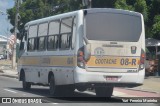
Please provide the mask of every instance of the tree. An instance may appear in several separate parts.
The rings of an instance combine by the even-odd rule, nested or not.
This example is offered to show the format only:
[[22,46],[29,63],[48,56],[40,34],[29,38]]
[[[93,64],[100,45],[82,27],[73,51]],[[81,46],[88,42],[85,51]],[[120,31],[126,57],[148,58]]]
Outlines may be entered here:
[[148,12],[147,5],[145,0],[136,0],[136,1],[134,5],[134,9],[137,13],[138,12],[142,13],[145,21],[146,22],[148,18]]
[[[80,2],[81,2],[80,0],[74,1],[76,0],[23,0],[22,4],[20,4],[19,11],[19,13],[21,17],[20,21],[18,25],[19,32],[21,33],[23,31],[24,25],[28,22],[32,20],[34,20],[50,16],[62,13],[71,11],[76,10],[81,8],[82,6]],[[8,9],[7,13],[9,14],[8,19],[10,19],[10,23],[14,26],[15,26],[15,21],[14,23],[16,11],[16,7],[15,6],[13,8],[9,9]],[[13,32],[14,28],[9,31],[12,32]],[[20,36],[17,36],[17,38],[20,38]]]
[[160,15],[156,15],[154,18],[154,22],[152,30],[153,36],[155,38],[160,39]]
[[128,5],[126,1],[127,0],[117,0],[115,3],[115,8],[129,10],[134,10],[133,6],[132,5]]
[[114,3],[115,5],[116,0],[92,0],[92,8],[114,8]]
[[[157,18],[160,13],[160,0],[92,0],[92,7],[95,8],[115,8],[128,10],[135,11],[142,13],[144,17],[145,23],[145,27],[146,37],[152,37],[156,38],[160,39],[160,38],[158,38],[159,30],[159,18]],[[19,14],[20,12],[21,19],[18,26],[19,31],[21,32],[23,28],[26,23],[32,20],[38,19],[62,13],[77,10],[83,8],[82,4],[82,0],[21,0],[23,1],[21,5],[20,3],[20,9]],[[14,24],[16,10],[15,5],[14,7],[10,9],[7,11],[9,15],[8,18],[10,19],[10,23],[14,26],[15,22]],[[14,30],[14,28],[10,30],[13,32]]]

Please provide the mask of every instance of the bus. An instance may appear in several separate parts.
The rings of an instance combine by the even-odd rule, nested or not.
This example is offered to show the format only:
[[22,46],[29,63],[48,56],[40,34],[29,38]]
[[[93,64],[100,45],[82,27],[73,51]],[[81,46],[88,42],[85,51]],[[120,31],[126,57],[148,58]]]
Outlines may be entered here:
[[22,83],[23,89],[27,90],[31,88],[31,85],[40,85],[49,86],[49,90],[51,95],[58,95],[68,93],[68,94],[73,93],[75,89],[79,91],[85,91],[89,89],[94,89],[96,96],[101,97],[111,97],[113,92],[114,87],[135,87],[143,84],[145,73],[145,68],[144,64],[145,60],[145,41],[144,20],[142,14],[136,12],[118,9],[102,8],[96,8],[92,9],[84,9],[48,17],[28,22],[24,28],[23,34],[21,38],[19,59],[18,62],[18,71],[19,79]]

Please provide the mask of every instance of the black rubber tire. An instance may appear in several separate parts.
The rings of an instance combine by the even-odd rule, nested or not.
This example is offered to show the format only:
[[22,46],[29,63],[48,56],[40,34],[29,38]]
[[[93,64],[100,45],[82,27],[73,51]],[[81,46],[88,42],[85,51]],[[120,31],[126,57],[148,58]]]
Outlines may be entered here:
[[31,87],[31,83],[30,82],[26,82],[25,74],[22,75],[23,79],[22,82],[22,86],[24,90],[29,90]]
[[113,90],[114,87],[110,86],[108,87],[95,87],[96,96],[99,97],[109,97],[110,98],[112,96]]
[[53,96],[61,96],[59,95],[60,93],[60,87],[59,87],[55,84],[55,80],[53,75],[51,75],[50,80],[49,89],[50,91],[50,95]]

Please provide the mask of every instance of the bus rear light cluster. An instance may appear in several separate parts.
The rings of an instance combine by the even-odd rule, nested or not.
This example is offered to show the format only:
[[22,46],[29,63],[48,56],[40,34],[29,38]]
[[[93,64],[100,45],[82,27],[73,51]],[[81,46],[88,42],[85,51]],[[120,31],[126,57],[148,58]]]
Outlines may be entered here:
[[146,58],[145,53],[143,49],[141,51],[140,64],[140,69],[144,69],[145,68],[144,63],[145,65],[145,56]]
[[143,63],[144,65],[145,59],[145,53],[142,53],[141,56],[141,61],[140,59],[142,65]]
[[85,64],[84,55],[83,49],[79,49],[78,51],[77,58],[77,66],[81,68],[85,68]]
[[78,50],[77,57],[77,66],[83,68],[85,68],[86,63],[88,62],[91,56],[91,46],[92,45],[89,44],[85,45]]

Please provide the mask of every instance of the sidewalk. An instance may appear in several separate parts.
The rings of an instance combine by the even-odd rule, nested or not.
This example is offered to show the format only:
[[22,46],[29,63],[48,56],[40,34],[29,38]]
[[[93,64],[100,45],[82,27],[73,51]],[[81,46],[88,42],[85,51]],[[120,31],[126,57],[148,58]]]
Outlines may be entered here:
[[128,88],[130,89],[144,91],[158,93],[160,93],[160,76],[150,76],[145,78],[142,86],[135,87],[133,88]]
[[[160,75],[159,77],[155,76],[148,76],[150,77],[146,77],[144,80],[144,82],[142,86],[140,86],[132,88],[125,88],[127,89],[141,91],[147,92],[160,93]],[[18,74],[17,70],[5,69],[1,69],[3,67],[0,67],[0,72],[0,76],[4,76],[14,78],[18,78]]]
[[0,66],[0,76],[4,76],[12,78],[18,78],[18,74],[17,70],[15,70],[11,69],[11,66]]

